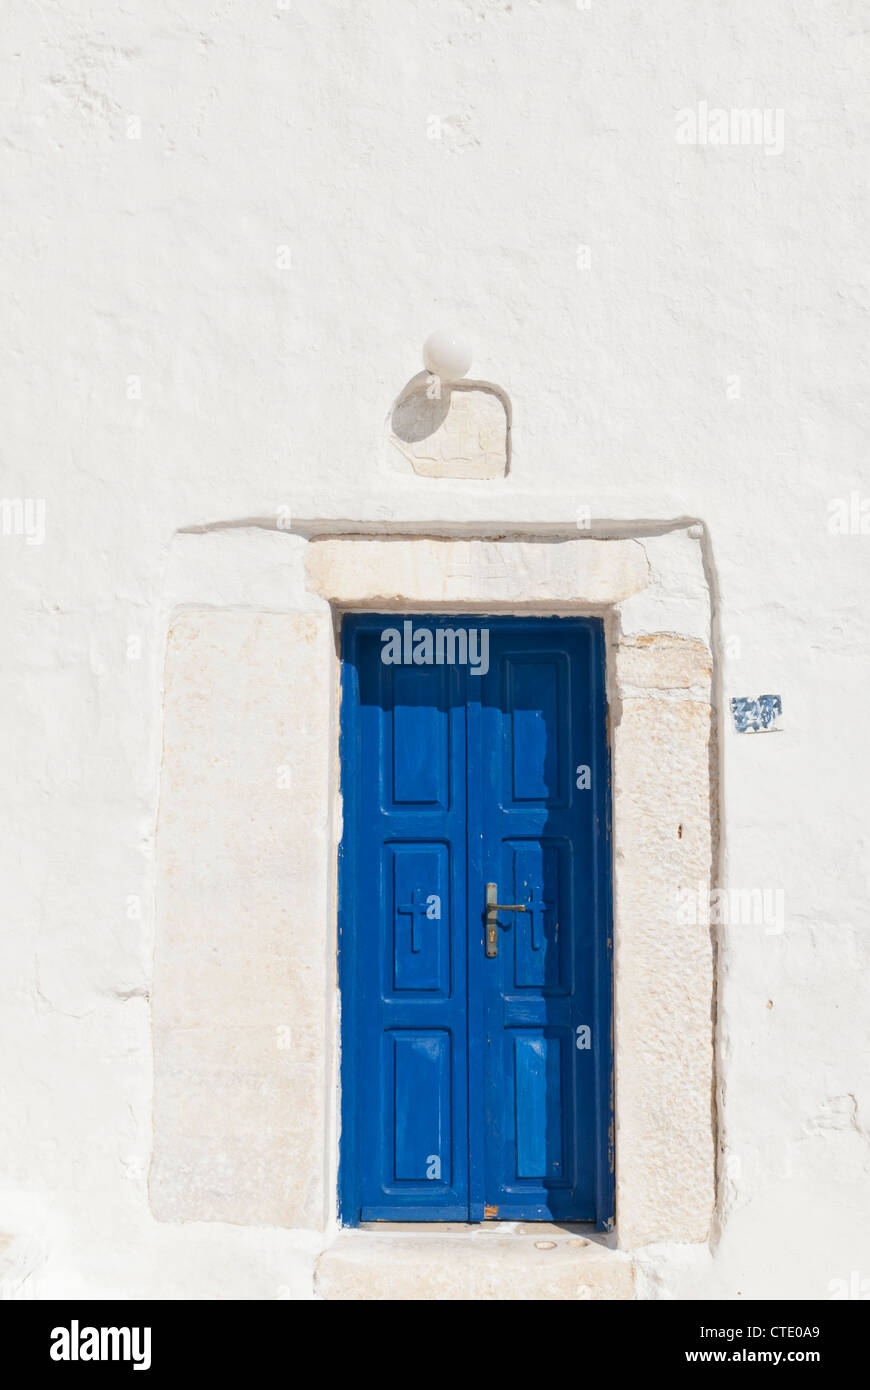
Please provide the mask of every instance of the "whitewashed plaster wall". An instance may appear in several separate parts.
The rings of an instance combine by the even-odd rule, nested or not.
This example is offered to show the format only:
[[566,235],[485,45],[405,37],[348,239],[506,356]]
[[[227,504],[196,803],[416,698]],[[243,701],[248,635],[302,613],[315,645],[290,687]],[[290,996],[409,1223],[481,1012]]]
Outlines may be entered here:
[[[322,1231],[155,1220],[146,1193],[151,1154],[153,901],[168,563],[176,532],[244,518],[437,519],[479,530],[480,519],[562,525],[588,506],[597,535],[683,518],[707,525],[721,696],[781,693],[786,726],[767,738],[722,733],[720,876],[727,887],[784,889],[785,930],[720,929],[718,961],[720,1208],[711,1246],[646,1247],[635,1259],[640,1296],[830,1296],[831,1280],[870,1279],[870,1033],[867,1020],[868,918],[867,535],[830,533],[830,501],[867,496],[867,302],[861,230],[869,212],[862,133],[862,6],[677,0],[671,5],[471,2],[277,3],[27,4],[10,0],[3,48],[5,253],[4,258],[2,497],[45,501],[45,540],[0,535],[3,623],[3,1110],[0,1159],[0,1254],[6,1295],[309,1296]],[[433,326],[461,321],[477,344],[473,374],[502,388],[511,404],[511,467],[507,479],[446,482],[399,472],[384,424]],[[700,103],[784,111],[784,147],[683,145],[675,137],[677,112]],[[272,585],[253,575],[243,601],[256,609]]]

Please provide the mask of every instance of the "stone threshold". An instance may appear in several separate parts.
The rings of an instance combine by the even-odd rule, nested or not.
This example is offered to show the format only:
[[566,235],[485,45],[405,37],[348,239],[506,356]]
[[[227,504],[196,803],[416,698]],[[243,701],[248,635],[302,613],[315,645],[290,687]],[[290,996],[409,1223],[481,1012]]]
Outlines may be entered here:
[[584,1226],[500,1222],[469,1226],[451,1223],[375,1223],[353,1230],[341,1230],[315,1264],[315,1295],[324,1300],[445,1301],[496,1300],[632,1300],[635,1292],[631,1257],[608,1246],[609,1239]]

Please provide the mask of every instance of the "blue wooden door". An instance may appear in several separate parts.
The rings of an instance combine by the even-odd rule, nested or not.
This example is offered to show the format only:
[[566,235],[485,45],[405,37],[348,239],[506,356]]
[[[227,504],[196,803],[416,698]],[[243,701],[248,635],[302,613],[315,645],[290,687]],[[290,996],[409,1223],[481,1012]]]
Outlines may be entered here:
[[342,628],[342,795],[344,826],[340,855],[339,949],[342,1010],[341,1215],[346,1224],[375,1220],[576,1220],[610,1226],[612,1207],[608,777],[603,632],[600,620],[471,617],[348,615]]

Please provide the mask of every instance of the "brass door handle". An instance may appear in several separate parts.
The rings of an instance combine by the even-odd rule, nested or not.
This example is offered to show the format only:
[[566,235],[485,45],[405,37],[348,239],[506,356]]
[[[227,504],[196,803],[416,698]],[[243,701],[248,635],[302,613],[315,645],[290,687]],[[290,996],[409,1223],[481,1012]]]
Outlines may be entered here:
[[498,955],[498,924],[497,915],[499,911],[525,912],[529,910],[526,904],[501,904],[497,902],[497,885],[489,882],[486,886],[486,930],[485,953],[487,957],[492,958]]

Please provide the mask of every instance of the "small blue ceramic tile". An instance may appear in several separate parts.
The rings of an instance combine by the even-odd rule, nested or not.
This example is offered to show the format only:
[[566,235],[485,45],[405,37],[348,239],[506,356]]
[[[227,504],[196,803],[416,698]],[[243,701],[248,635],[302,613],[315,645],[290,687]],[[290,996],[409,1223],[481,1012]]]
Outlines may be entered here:
[[775,731],[781,727],[782,711],[782,701],[780,696],[767,694],[756,698],[740,697],[732,697],[730,703],[735,728],[738,733],[751,733]]

